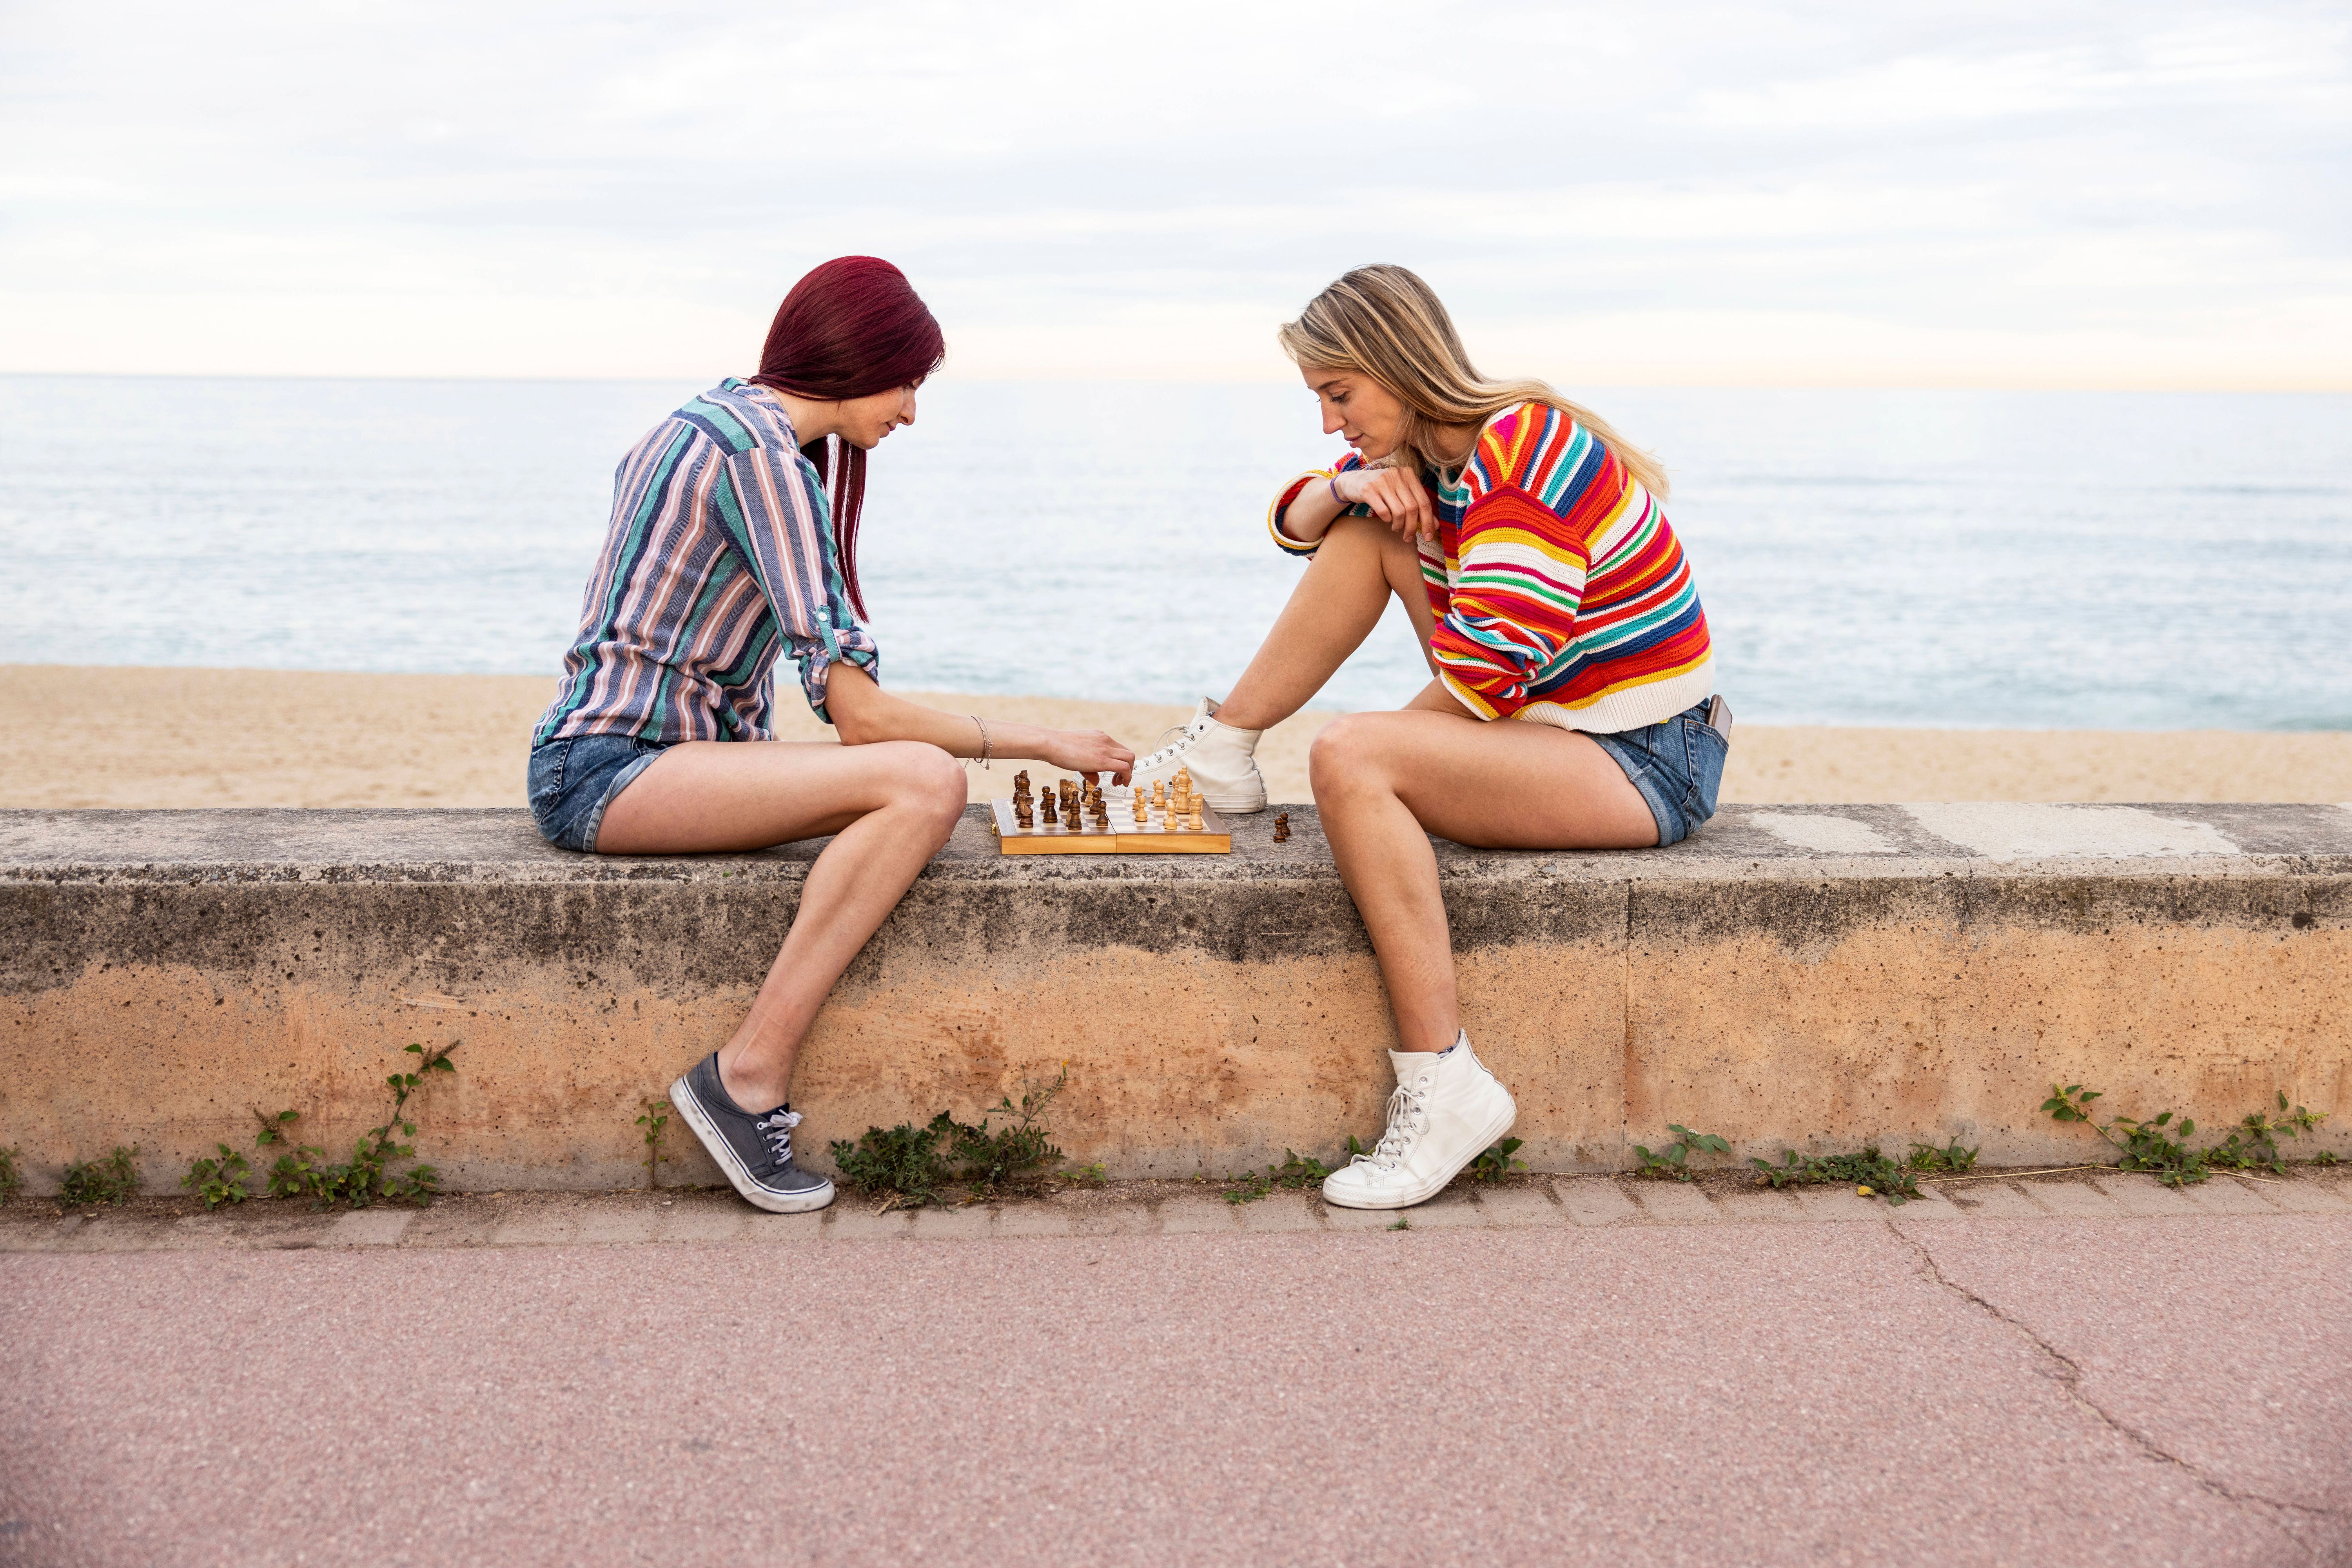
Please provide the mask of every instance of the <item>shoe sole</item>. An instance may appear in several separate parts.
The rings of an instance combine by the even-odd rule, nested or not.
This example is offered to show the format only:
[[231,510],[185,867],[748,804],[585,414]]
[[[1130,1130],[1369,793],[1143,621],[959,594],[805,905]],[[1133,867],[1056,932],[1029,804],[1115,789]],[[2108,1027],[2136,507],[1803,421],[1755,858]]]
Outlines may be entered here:
[[1475,1141],[1471,1152],[1418,1192],[1384,1197],[1377,1201],[1353,1201],[1334,1195],[1327,1189],[1322,1192],[1323,1199],[1333,1206],[1370,1211],[1391,1210],[1416,1206],[1436,1196],[1468,1164],[1504,1136],[1516,1122],[1516,1102],[1507,1098],[1507,1110],[1488,1131]]
[[836,1191],[831,1180],[805,1194],[781,1194],[770,1191],[754,1183],[726,1138],[719,1132],[685,1076],[681,1076],[671,1087],[668,1099],[744,1200],[767,1212],[783,1214],[808,1212],[828,1206],[834,1200]]

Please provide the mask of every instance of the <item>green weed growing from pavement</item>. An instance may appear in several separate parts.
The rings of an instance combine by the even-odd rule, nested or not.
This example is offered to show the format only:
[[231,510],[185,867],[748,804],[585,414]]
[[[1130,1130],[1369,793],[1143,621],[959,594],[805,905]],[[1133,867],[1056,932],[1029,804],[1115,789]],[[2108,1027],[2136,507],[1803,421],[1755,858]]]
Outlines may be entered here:
[[1676,1135],[1676,1140],[1654,1153],[1646,1146],[1635,1145],[1633,1151],[1639,1162],[1641,1174],[1664,1176],[1685,1182],[1692,1181],[1694,1173],[1685,1163],[1693,1152],[1730,1153],[1730,1144],[1719,1135],[1696,1133],[1679,1124],[1669,1124],[1669,1131]]
[[416,1127],[406,1108],[411,1098],[434,1072],[456,1072],[449,1057],[456,1044],[429,1049],[417,1043],[404,1048],[420,1058],[411,1070],[391,1073],[384,1081],[394,1096],[387,1123],[370,1130],[356,1142],[350,1162],[330,1163],[323,1147],[294,1144],[292,1126],[299,1115],[289,1109],[274,1119],[254,1112],[260,1124],[257,1145],[289,1145],[269,1172],[268,1191],[276,1197],[309,1196],[321,1208],[343,1202],[357,1209],[381,1203],[410,1203],[425,1207],[440,1190],[438,1170],[426,1163],[395,1171],[393,1162],[415,1158],[415,1144],[399,1140],[415,1138]]
[[1067,1167],[1062,1173],[1064,1177],[1078,1186],[1091,1189],[1102,1187],[1108,1180],[1107,1166],[1100,1162],[1081,1166]]
[[642,1135],[646,1149],[645,1160],[649,1189],[659,1189],[658,1164],[670,1159],[660,1148],[661,1139],[670,1119],[672,1109],[667,1100],[648,1097],[642,1101],[644,1111],[635,1121],[635,1125],[644,1130]]
[[2276,1141],[2281,1135],[2292,1139],[2314,1131],[2327,1116],[2291,1103],[2284,1091],[2276,1093],[2276,1117],[2267,1110],[2251,1112],[2231,1129],[2223,1142],[2202,1149],[2194,1147],[2195,1121],[2168,1110],[2146,1121],[2119,1117],[2103,1126],[2096,1121],[2089,1104],[2104,1094],[2080,1085],[2053,1085],[2053,1094],[2040,1108],[2058,1122],[2083,1122],[2119,1154],[2118,1169],[2153,1173],[2162,1184],[2178,1187],[2205,1182],[2213,1170],[2264,1168],[2284,1175],[2287,1164]]
[[21,1149],[12,1146],[0,1150],[0,1205],[4,1205],[16,1196],[22,1187]]
[[250,1194],[246,1184],[250,1171],[244,1155],[224,1142],[216,1143],[216,1156],[196,1158],[181,1184],[201,1197],[207,1210],[244,1202]]
[[1501,1182],[1512,1168],[1526,1169],[1526,1163],[1513,1157],[1523,1143],[1523,1140],[1511,1136],[1485,1151],[1472,1162],[1469,1172],[1474,1181],[1490,1184]]
[[[1319,1185],[1332,1169],[1312,1156],[1301,1156],[1286,1147],[1285,1159],[1280,1164],[1267,1164],[1264,1175],[1249,1174],[1228,1178],[1232,1184],[1223,1195],[1229,1204],[1239,1205],[1261,1200],[1276,1189],[1295,1190]],[[1360,1152],[1360,1145],[1350,1137],[1351,1152]]]
[[1800,1156],[1796,1152],[1784,1150],[1782,1163],[1777,1166],[1762,1159],[1751,1158],[1749,1163],[1759,1172],[1759,1183],[1777,1188],[1802,1184],[1853,1184],[1863,1196],[1883,1197],[1893,1207],[1919,1197],[1915,1171],[1884,1156],[1874,1144],[1853,1153],[1822,1156]]
[[[884,1196],[881,1213],[898,1207],[917,1208],[940,1202],[942,1188],[961,1184],[974,1201],[1008,1184],[1034,1180],[1065,1158],[1051,1140],[1045,1122],[1047,1110],[1068,1084],[1066,1065],[1050,1084],[1025,1083],[1018,1104],[1007,1094],[975,1124],[959,1123],[949,1111],[940,1111],[921,1128],[905,1122],[889,1129],[871,1127],[856,1141],[836,1140],[829,1150],[845,1184]],[[991,1118],[1007,1117],[1005,1125],[991,1130]]]
[[137,1193],[142,1184],[133,1163],[137,1148],[118,1146],[102,1157],[66,1165],[62,1175],[61,1202],[68,1208],[102,1204],[121,1205]]
[[1914,1142],[1906,1163],[1909,1170],[1919,1173],[1960,1173],[1972,1169],[1979,1152],[1978,1148],[1964,1147],[1955,1138],[1949,1144],[1941,1147]]

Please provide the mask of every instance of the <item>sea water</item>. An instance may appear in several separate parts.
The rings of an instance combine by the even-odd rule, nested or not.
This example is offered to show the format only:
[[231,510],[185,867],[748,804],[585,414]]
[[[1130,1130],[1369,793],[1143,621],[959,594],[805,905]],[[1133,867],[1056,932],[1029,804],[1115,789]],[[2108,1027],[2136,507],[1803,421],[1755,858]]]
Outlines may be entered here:
[[[1670,513],[1690,552],[1717,644],[1719,686],[1746,721],[2030,728],[2352,728],[2352,397],[2326,395],[1576,388],[1673,472]],[[614,463],[695,384],[0,377],[0,661],[398,671],[555,672],[605,527]],[[1305,391],[1284,384],[981,383],[943,375],[922,391],[919,419],[874,455],[860,564],[890,686],[1184,703],[1230,686],[1303,570],[1266,540],[1265,504],[1284,478],[1338,454]],[[1393,612],[1318,701],[1344,709],[1400,704],[1427,679],[1402,615]]]

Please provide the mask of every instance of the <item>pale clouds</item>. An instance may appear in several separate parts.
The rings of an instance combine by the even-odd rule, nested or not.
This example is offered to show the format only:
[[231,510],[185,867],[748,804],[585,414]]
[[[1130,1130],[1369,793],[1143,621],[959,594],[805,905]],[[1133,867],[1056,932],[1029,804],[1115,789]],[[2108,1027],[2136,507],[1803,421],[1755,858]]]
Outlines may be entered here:
[[899,260],[939,310],[967,374],[1279,375],[1270,328],[1339,269],[1370,258],[1404,261],[1439,284],[1488,362],[1570,380],[2272,385],[2352,385],[2351,27],[2341,6],[1666,5],[1636,7],[1189,5],[1155,13],[1088,5],[585,9],[550,5],[10,5],[0,24],[0,369],[430,374],[698,374],[745,366],[781,289],[824,256],[866,250]]

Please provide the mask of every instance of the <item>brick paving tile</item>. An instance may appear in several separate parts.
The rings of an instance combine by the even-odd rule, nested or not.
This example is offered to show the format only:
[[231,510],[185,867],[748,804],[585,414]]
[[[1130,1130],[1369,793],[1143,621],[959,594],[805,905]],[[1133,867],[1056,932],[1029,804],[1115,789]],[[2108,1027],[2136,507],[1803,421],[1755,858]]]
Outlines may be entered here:
[[2137,1215],[2194,1215],[2201,1211],[2180,1191],[2163,1185],[2149,1174],[2118,1173],[2093,1179],[2092,1184],[2110,1198],[2126,1213]]
[[1741,1223],[1787,1222],[1805,1218],[1791,1191],[1764,1188],[1748,1191],[1718,1194],[1714,1200],[1727,1221]]
[[1332,1230],[1361,1232],[1392,1229],[1400,1216],[1400,1211],[1362,1210],[1325,1205],[1323,1218],[1326,1227]]
[[2047,1218],[2048,1211],[2038,1206],[2011,1183],[1987,1181],[1964,1184],[1955,1184],[1947,1188],[1947,1195],[1970,1217],[2019,1218]]
[[1254,1232],[1292,1232],[1319,1228],[1321,1220],[1315,1210],[1323,1206],[1319,1195],[1310,1196],[1304,1192],[1277,1190],[1265,1198],[1240,1206],[1239,1220],[1243,1230]]
[[633,1204],[625,1207],[593,1205],[579,1216],[574,1242],[586,1245],[635,1245],[654,1241],[659,1227],[659,1213],[653,1208]]
[[2086,1183],[2069,1180],[2021,1181],[2019,1187],[2031,1198],[2051,1213],[2064,1217],[2112,1217],[2123,1211],[2116,1202]]
[[1412,1229],[1486,1228],[1489,1223],[1487,1216],[1478,1206],[1472,1193],[1463,1186],[1457,1185],[1443,1191],[1433,1198],[1412,1208],[1395,1212],[1410,1218]]
[[2291,1212],[2340,1214],[2352,1210],[2352,1197],[2338,1190],[2331,1184],[2304,1178],[2286,1180],[2261,1189],[2262,1194],[2282,1209]]
[[1550,1226],[1569,1224],[1568,1216],[1541,1184],[1523,1186],[1504,1186],[1480,1192],[1479,1204],[1490,1225],[1499,1227]]
[[825,1211],[824,1236],[830,1240],[899,1239],[912,1234],[911,1212],[901,1208],[880,1214],[874,1201],[862,1197],[839,1199]]
[[722,1199],[699,1196],[679,1196],[670,1207],[660,1209],[656,1235],[664,1242],[722,1242],[741,1239],[753,1212],[730,1193]]
[[1185,1195],[1165,1199],[1157,1209],[1160,1234],[1221,1233],[1237,1229],[1239,1223],[1234,1212],[1235,1206],[1224,1201],[1222,1196]]
[[1966,1213],[1951,1201],[1948,1195],[1937,1188],[1923,1183],[1919,1188],[1919,1196],[1904,1204],[1900,1213],[1901,1217],[1920,1219],[1954,1220],[1967,1218]]
[[1643,1214],[1615,1182],[1604,1177],[1577,1177],[1555,1180],[1553,1192],[1573,1224],[1599,1226],[1641,1222]]
[[547,1209],[533,1207],[509,1215],[496,1226],[488,1239],[491,1246],[558,1245],[575,1240],[580,1227],[580,1215],[560,1209]]
[[912,1222],[911,1234],[918,1239],[974,1239],[988,1237],[993,1230],[995,1217],[985,1205],[926,1207],[917,1212]]
[[755,1209],[747,1205],[738,1205],[742,1238],[752,1243],[792,1244],[817,1241],[826,1234],[828,1210],[779,1215]]
[[1883,1198],[1862,1196],[1853,1185],[1842,1184],[1795,1189],[1801,1213],[1806,1220],[1823,1223],[1884,1220],[1893,1210]]
[[999,1210],[994,1235],[1000,1237],[1059,1237],[1072,1236],[1076,1229],[1074,1215],[1051,1205],[1043,1203],[1013,1203]]
[[2278,1208],[2265,1198],[2269,1189],[2223,1176],[2216,1176],[2204,1183],[2181,1189],[2189,1201],[2205,1213],[2228,1215],[2270,1214],[2278,1212]]
[[417,1211],[407,1209],[374,1208],[342,1213],[326,1226],[320,1238],[321,1244],[332,1246],[390,1246],[398,1244],[409,1229]]
[[1151,1233],[1153,1216],[1150,1210],[1139,1205],[1123,1205],[1115,1208],[1078,1213],[1071,1220],[1071,1233],[1086,1237],[1147,1235]]
[[1673,1224],[1719,1222],[1724,1216],[1702,1190],[1692,1184],[1670,1181],[1633,1183],[1633,1196],[1643,1213],[1654,1221]]

